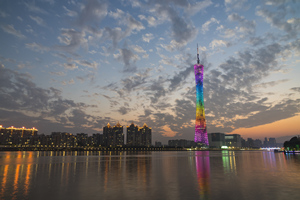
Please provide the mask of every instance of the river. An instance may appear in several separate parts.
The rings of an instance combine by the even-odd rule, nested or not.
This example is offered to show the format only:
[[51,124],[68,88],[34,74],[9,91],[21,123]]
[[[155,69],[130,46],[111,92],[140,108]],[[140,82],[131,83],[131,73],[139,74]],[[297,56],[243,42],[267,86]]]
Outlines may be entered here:
[[265,151],[229,151],[194,151],[112,152],[64,152],[60,151],[46,152],[31,151],[23,152],[0,152],[0,199],[52,200],[81,199],[89,200],[98,199],[105,200],[124,199],[133,200],[137,199],[146,200],[159,199],[166,200],[207,199],[216,200],[233,199],[246,200],[260,199],[267,200],[298,199],[300,195],[300,155],[287,155]]

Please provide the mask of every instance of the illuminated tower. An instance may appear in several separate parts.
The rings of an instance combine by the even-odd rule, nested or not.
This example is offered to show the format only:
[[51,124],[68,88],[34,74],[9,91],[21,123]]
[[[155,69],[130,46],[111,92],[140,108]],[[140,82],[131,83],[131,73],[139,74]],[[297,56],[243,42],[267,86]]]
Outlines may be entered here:
[[204,66],[200,63],[198,45],[197,46],[197,64],[194,65],[195,78],[196,84],[196,111],[195,130],[195,137],[194,139],[195,143],[199,143],[202,145],[207,146],[209,145],[206,127],[205,114],[204,107],[203,88],[203,70]]

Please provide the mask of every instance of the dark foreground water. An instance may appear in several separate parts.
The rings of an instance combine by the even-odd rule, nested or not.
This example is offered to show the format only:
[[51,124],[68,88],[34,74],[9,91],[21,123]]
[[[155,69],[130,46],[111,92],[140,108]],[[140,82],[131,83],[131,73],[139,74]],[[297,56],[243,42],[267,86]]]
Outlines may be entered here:
[[254,151],[206,151],[168,152],[163,152],[0,152],[0,199],[64,199],[84,199],[88,200],[93,199],[128,199],[132,200],[137,199],[145,200],[150,199],[178,200],[193,199],[204,199],[219,200],[234,199],[264,199],[280,200],[289,199],[300,199],[300,155],[285,155],[281,153]]

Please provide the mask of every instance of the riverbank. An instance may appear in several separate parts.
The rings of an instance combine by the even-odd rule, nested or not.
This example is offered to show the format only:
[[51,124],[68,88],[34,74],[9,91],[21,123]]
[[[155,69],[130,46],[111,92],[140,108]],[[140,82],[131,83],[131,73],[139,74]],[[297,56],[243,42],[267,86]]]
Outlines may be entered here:
[[266,149],[225,149],[205,148],[185,148],[165,147],[18,147],[4,146],[0,146],[0,151],[220,151],[224,150],[233,151],[266,151]]

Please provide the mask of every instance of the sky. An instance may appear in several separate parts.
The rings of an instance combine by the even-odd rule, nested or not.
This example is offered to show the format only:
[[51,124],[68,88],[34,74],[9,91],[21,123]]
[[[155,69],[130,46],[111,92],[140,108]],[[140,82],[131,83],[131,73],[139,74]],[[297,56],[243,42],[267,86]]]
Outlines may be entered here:
[[192,65],[196,64],[197,44],[199,45],[200,59],[204,67],[204,102],[208,133],[219,132],[231,134],[239,134],[244,138],[280,137],[300,134],[300,2],[295,0],[224,0],[163,0],[85,0],[81,1],[69,0],[60,1],[50,0],[0,0],[0,124],[6,127],[36,127],[40,133],[50,134],[55,131],[78,133],[102,133],[103,127],[108,123],[114,125],[118,122],[125,127],[132,123],[141,126],[145,123],[152,128],[152,141],[160,141],[164,143],[171,139],[184,139],[193,140],[195,131],[196,101],[195,79]]

